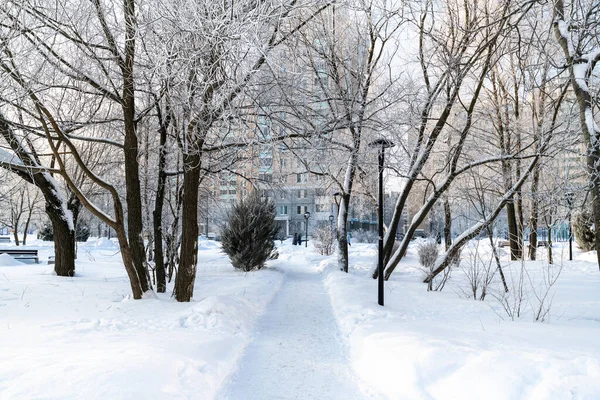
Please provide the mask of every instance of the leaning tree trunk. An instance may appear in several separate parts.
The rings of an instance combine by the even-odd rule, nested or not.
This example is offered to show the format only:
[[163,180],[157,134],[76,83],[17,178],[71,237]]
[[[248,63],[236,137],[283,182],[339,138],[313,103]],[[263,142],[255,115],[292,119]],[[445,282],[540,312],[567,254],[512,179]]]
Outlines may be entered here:
[[72,215],[66,213],[67,205],[56,182],[48,172],[27,171],[26,167],[40,167],[31,151],[25,148],[4,116],[0,112],[0,133],[20,160],[24,169],[17,169],[13,171],[23,179],[39,188],[45,200],[47,214],[53,225],[55,250],[55,271],[57,275],[72,277],[75,272],[75,233]]
[[[490,242],[491,247],[495,262],[496,262],[497,270],[499,271],[505,292],[508,293],[509,290],[506,281],[504,273],[502,267],[499,255],[495,244],[493,238],[493,232],[490,226],[487,227],[488,238]],[[448,251],[448,249],[445,250]]]
[[182,219],[182,236],[179,267],[176,275],[174,291],[177,301],[182,302],[189,302],[193,296],[194,287],[197,263],[198,243],[198,216],[197,212],[198,202],[198,190],[200,175],[201,158],[199,154],[184,155],[184,167],[185,169],[183,183],[183,215],[186,217]]
[[502,209],[506,207],[507,203],[511,201],[516,191],[520,189],[523,184],[528,177],[540,158],[539,154],[534,157],[527,169],[520,178],[505,194],[489,215],[485,217],[479,222],[458,237],[442,259],[436,262],[435,269],[425,278],[424,283],[429,283],[441,272],[450,265],[451,260],[455,260],[458,256],[463,246],[470,240],[478,236],[483,229],[487,229],[493,223],[500,213]]
[[46,213],[51,221],[52,225],[55,254],[55,259],[54,270],[58,276],[72,277],[75,273],[75,232],[72,220],[65,218],[64,209],[58,205],[46,203]]

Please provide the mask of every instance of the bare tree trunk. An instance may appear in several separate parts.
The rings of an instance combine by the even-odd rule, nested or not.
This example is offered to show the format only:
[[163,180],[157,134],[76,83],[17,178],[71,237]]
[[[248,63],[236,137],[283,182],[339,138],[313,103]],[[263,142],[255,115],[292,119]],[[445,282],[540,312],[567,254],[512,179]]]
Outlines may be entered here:
[[[593,119],[592,106],[593,102],[589,87],[589,82],[592,78],[592,72],[600,58],[600,53],[590,54],[583,57],[577,43],[578,54],[574,54],[573,43],[570,42],[571,27],[565,14],[565,2],[561,0],[553,0],[553,6],[554,12],[553,25],[555,36],[563,51],[569,70],[569,77],[578,103],[580,124],[583,141],[587,147],[586,162],[588,172],[590,179],[592,206],[595,226],[600,227],[600,164],[596,161],[600,159],[600,133]],[[595,229],[595,247],[597,255],[597,262],[600,270],[600,229]],[[579,7],[584,3],[574,2],[571,7]],[[587,39],[586,34],[577,29],[583,39]],[[578,77],[575,72],[575,64],[578,68]],[[588,15],[593,15],[591,8]],[[588,32],[594,32],[591,28]],[[573,14],[577,13],[572,9]],[[583,12],[582,9],[576,12]],[[591,17],[595,22],[596,18]]]
[[181,242],[179,234],[179,221],[181,217],[181,213],[183,198],[183,186],[180,184],[178,175],[176,182],[176,197],[175,201],[176,203],[175,208],[173,211],[173,219],[170,232],[165,237],[167,251],[166,256],[167,261],[166,264],[168,282],[171,282],[176,267],[179,263],[178,252]]
[[547,225],[548,237],[548,241],[547,239],[548,245],[548,262],[549,264],[553,264],[552,242],[552,227],[549,225]]
[[124,154],[127,212],[127,241],[131,249],[131,258],[139,279],[142,293],[151,289],[147,269],[144,245],[142,236],[143,230],[143,212],[142,205],[138,155],[139,157],[137,132],[135,120],[135,105],[134,64],[136,28],[134,0],[124,0],[124,16],[126,29],[125,56],[122,71],[123,80],[122,103],[122,110],[124,118]]
[[[15,170],[14,172],[26,181],[38,187],[44,197],[46,206],[45,210],[53,226],[54,235],[55,257],[55,271],[58,276],[73,276],[75,273],[75,234],[73,220],[72,216],[66,214],[65,210],[67,206],[64,199],[60,196],[59,189],[55,184],[55,182],[47,173],[37,172],[26,172],[26,170]],[[34,167],[38,166],[32,154],[34,152],[25,149],[8,122],[0,112],[0,134],[6,141],[25,166]]]
[[452,217],[451,212],[450,203],[447,197],[446,197],[443,204],[444,208],[444,228],[443,233],[444,231],[445,247],[445,251],[448,251],[452,243],[451,232]]
[[23,242],[24,247],[26,245],[27,235],[27,234],[31,220],[32,214],[33,214],[33,210],[31,207],[28,211],[27,219],[24,227]]
[[537,242],[537,233],[539,216],[538,193],[539,188],[540,172],[539,165],[537,165],[533,172],[531,188],[531,211],[529,225],[530,229],[529,238],[529,256],[530,260],[536,260]]
[[122,259],[131,284],[133,299],[141,299],[145,291],[140,283],[146,276],[145,275],[139,276],[133,257],[131,248],[128,242],[125,231],[124,229],[116,229],[116,232],[120,247]]
[[519,260],[519,242],[518,234],[517,219],[514,202],[514,198],[511,198],[506,205],[506,209],[508,224],[509,239],[510,251],[511,260]]
[[62,212],[57,213],[52,209],[47,206],[46,211],[50,219],[52,224],[55,253],[55,271],[58,276],[63,276],[72,277],[75,273],[75,231],[62,217]]
[[186,217],[182,219],[182,238],[179,267],[177,273],[175,282],[174,293],[178,302],[189,302],[193,296],[194,285],[196,273],[198,245],[198,223],[197,219],[198,215],[197,211],[198,203],[198,190],[200,174],[201,157],[198,154],[184,155],[184,167],[185,169],[183,183],[183,215]]
[[166,163],[166,152],[167,130],[165,123],[169,121],[163,121],[161,111],[159,106],[157,106],[159,121],[160,145],[159,149],[158,172],[157,192],[153,214],[154,248],[155,269],[157,282],[157,292],[162,293],[166,292],[166,278],[164,258],[163,245],[162,218],[165,193],[165,188],[167,176],[165,171]]
[[13,229],[13,235],[14,241],[16,246],[20,246],[20,243],[18,235],[18,231],[17,226],[19,225],[15,225],[15,227]]
[[347,230],[348,208],[350,196],[343,193],[340,203],[340,206],[338,212],[337,239],[337,251],[338,265],[339,269],[347,273],[349,264],[348,253]]
[[509,291],[503,271],[501,264],[501,263],[497,250],[496,246],[493,240],[493,233],[492,229],[488,226],[487,230],[488,236],[497,268],[500,274],[503,285],[505,292]]

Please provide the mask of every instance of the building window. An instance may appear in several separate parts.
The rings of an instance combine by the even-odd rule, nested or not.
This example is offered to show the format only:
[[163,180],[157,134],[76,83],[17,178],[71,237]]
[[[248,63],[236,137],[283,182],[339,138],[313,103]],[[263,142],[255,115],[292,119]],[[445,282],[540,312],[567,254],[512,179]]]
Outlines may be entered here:
[[306,212],[308,211],[308,206],[297,206],[297,213],[298,215],[302,215]]
[[305,189],[301,189],[297,191],[297,198],[302,199],[307,197],[306,194],[307,194]]
[[272,182],[272,174],[259,174],[259,180],[266,182]]
[[271,167],[272,165],[272,158],[268,157],[270,158],[261,158],[260,161],[260,166],[265,167]]
[[296,183],[306,183],[308,181],[306,173],[301,173],[296,175]]
[[315,211],[318,212],[327,212],[329,207],[325,204],[316,204],[316,208]]
[[283,157],[280,161],[281,168],[282,167],[286,168],[288,164],[288,160],[284,158]]
[[287,215],[288,213],[288,206],[286,205],[284,206],[280,206],[280,214],[283,215]]

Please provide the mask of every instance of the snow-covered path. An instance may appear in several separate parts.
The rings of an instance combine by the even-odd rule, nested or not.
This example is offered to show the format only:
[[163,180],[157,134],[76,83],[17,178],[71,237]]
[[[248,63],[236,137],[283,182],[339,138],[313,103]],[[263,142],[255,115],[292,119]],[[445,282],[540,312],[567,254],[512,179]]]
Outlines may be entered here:
[[289,264],[284,267],[286,277],[280,291],[268,306],[263,316],[258,320],[253,340],[248,346],[240,361],[239,368],[224,384],[217,398],[221,400],[282,399],[342,399],[349,400],[366,398],[359,389],[344,347],[339,340],[339,335],[329,297],[323,283],[322,276],[308,265]]

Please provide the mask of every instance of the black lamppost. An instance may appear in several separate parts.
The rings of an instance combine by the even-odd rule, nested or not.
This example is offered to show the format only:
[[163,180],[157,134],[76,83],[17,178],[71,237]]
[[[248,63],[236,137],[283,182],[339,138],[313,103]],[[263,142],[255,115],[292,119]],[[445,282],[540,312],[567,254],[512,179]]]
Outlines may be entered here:
[[307,249],[308,235],[308,221],[310,217],[310,212],[306,211],[304,214],[305,222],[305,246]]
[[384,153],[386,148],[394,147],[394,143],[388,140],[382,138],[369,143],[369,147],[379,148],[378,159],[379,186],[378,201],[378,304],[382,306],[384,305],[384,285],[383,254],[383,179],[384,157]]
[[332,241],[334,237],[333,222],[335,218],[333,214],[331,214],[330,216],[329,214],[330,228],[330,233],[332,236]]
[[569,247],[569,259],[571,262],[573,258],[572,249],[572,229],[571,218],[573,205],[574,193],[572,192],[569,192],[565,193],[565,198],[569,209],[568,218],[568,225]]
[[333,193],[334,200],[337,207],[337,213],[339,214],[340,199],[338,199],[342,196],[340,192],[337,192]]

